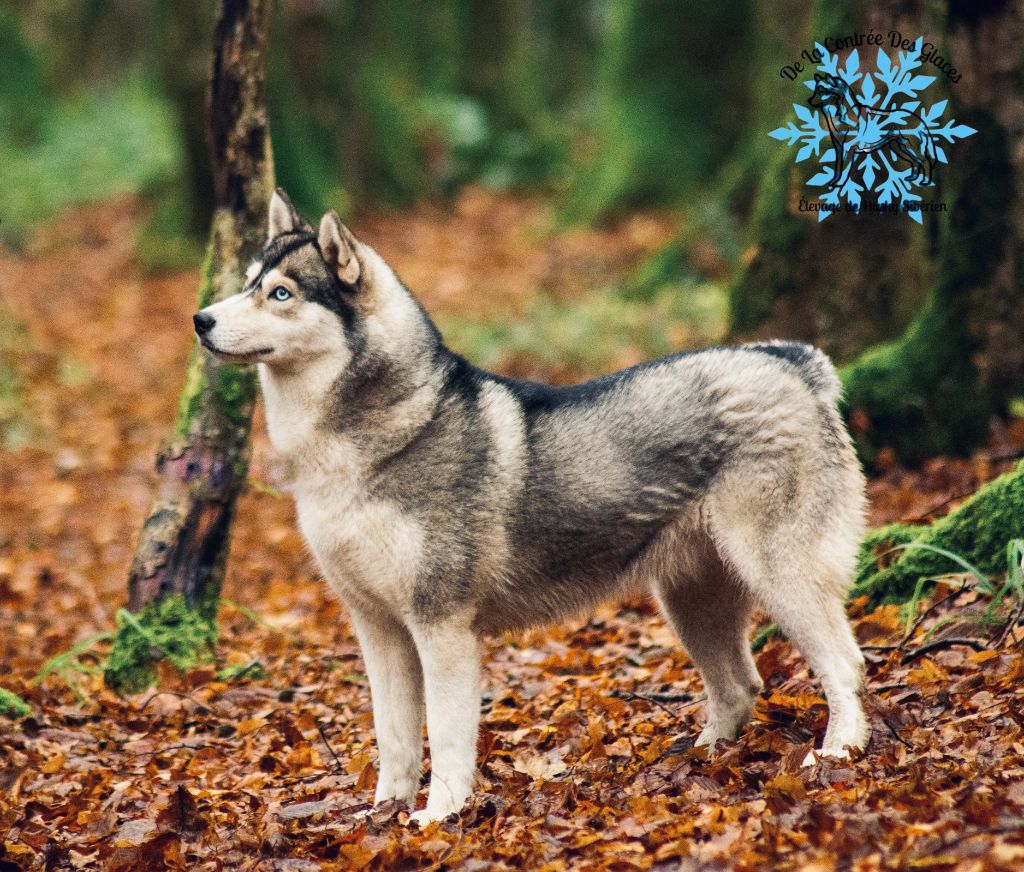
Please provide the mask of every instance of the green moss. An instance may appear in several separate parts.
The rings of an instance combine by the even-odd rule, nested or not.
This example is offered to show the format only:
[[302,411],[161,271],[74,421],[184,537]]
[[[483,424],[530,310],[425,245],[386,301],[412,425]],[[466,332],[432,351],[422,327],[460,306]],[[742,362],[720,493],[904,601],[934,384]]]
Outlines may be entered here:
[[248,428],[252,406],[255,401],[257,390],[257,380],[255,370],[250,366],[224,365],[217,368],[217,377],[214,393],[219,412],[233,425],[239,428]]
[[840,371],[847,407],[866,414],[868,429],[858,434],[857,444],[863,461],[872,464],[879,449],[889,447],[903,460],[914,462],[936,454],[958,454],[984,436],[993,410],[990,399],[978,383],[978,373],[965,349],[969,344],[957,307],[944,305],[934,296],[901,338],[869,349]]
[[879,556],[897,546],[911,542],[943,549],[958,554],[987,575],[993,576],[1005,571],[1007,542],[1024,535],[1024,462],[1016,470],[993,480],[952,513],[928,526],[891,525],[873,531],[864,539],[852,596],[868,595],[873,603],[904,601],[913,594],[917,581],[960,570],[947,558],[926,548],[914,548],[898,552],[898,557],[880,566]]
[[793,254],[800,251],[810,232],[810,221],[792,215],[788,208],[790,179],[792,171],[791,154],[780,148],[775,153],[766,169],[756,196],[751,226],[757,247],[753,258],[730,290],[730,331],[734,336],[751,332],[772,316],[776,301],[781,297],[796,290],[795,272],[798,259]]
[[[928,301],[902,337],[867,350],[841,372],[848,407],[859,412],[869,424],[865,431],[857,434],[858,449],[866,462],[871,462],[881,447],[891,447],[901,459],[914,461],[940,453],[963,454],[984,437],[991,417],[1004,411],[1018,386],[1004,375],[994,379],[986,370],[986,358],[998,349],[986,347],[987,321],[1004,317],[1006,290],[1001,288],[999,275],[1004,259],[1004,241],[1015,237],[1009,221],[1013,200],[1012,186],[1004,181],[1013,177],[1005,131],[987,112],[964,110],[957,117],[977,130],[950,168],[955,199],[943,245],[942,261]],[[1021,287],[1014,286],[1008,291],[1024,303]]]
[[213,302],[214,291],[213,256],[212,243],[208,243],[202,264],[200,282],[197,298],[197,305],[200,310]]
[[[252,366],[221,365],[216,367],[216,381],[213,394],[218,411],[226,421],[236,428],[247,428],[252,404],[255,400],[257,391],[257,379]],[[208,364],[205,354],[196,345],[191,355],[185,384],[179,402],[179,409],[174,430],[174,439],[181,439],[187,435],[207,396]],[[201,310],[213,301],[214,283],[212,251],[209,247],[203,264],[197,304]]]
[[156,682],[156,664],[161,660],[166,660],[182,671],[210,661],[217,634],[215,624],[188,606],[183,596],[174,594],[157,601],[151,602],[137,616],[121,609],[117,615],[117,626],[113,646],[104,671],[105,680],[108,686],[119,692],[138,693]]
[[27,717],[32,714],[32,709],[21,697],[8,690],[0,688],[0,716],[6,717],[13,720]]
[[[75,90],[72,97],[58,101],[42,100],[36,105],[33,141],[27,144],[17,132],[24,124],[8,124],[10,113],[23,118],[20,107],[8,102],[9,85],[21,78],[6,76],[7,60],[0,60],[0,187],[4,194],[0,239],[17,242],[32,225],[82,202],[105,200],[126,193],[145,193],[179,181],[183,155],[173,109],[156,86],[144,76],[133,74],[110,87]],[[7,55],[6,35],[0,29],[0,41]]]
[[206,382],[206,373],[201,351],[196,345],[191,352],[186,377],[186,382],[179,399],[179,408],[172,437],[177,440],[187,435],[198,412],[205,394]]

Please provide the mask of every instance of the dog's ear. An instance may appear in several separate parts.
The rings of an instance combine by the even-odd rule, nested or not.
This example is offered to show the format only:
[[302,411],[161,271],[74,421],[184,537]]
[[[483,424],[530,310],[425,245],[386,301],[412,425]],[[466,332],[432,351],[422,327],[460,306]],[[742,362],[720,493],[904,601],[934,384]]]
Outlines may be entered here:
[[355,285],[360,278],[361,268],[357,253],[358,243],[351,231],[341,222],[336,212],[332,210],[324,215],[319,225],[318,242],[323,256],[329,267],[333,269],[342,282],[349,285]]
[[282,188],[278,187],[272,195],[269,206],[268,229],[268,241],[272,240],[282,234],[302,229],[311,229],[303,220]]

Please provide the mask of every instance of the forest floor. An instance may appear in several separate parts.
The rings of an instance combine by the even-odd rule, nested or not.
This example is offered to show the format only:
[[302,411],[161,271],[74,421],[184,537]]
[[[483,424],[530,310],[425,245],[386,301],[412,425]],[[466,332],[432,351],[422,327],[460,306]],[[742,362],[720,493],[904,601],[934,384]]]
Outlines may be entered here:
[[[976,592],[953,577],[920,606],[921,620],[907,633],[895,606],[863,614],[863,603],[851,603],[857,637],[866,646],[871,743],[864,753],[802,769],[799,763],[825,727],[827,710],[819,687],[786,640],[770,639],[756,657],[766,685],[750,727],[712,752],[689,747],[703,717],[700,680],[651,603],[612,605],[586,620],[491,642],[486,662],[478,792],[460,819],[418,831],[405,825],[406,810],[392,803],[365,815],[376,778],[369,690],[344,610],[320,582],[296,529],[291,502],[273,491],[280,481],[259,419],[250,486],[241,500],[222,612],[218,662],[182,675],[164,669],[160,690],[122,699],[104,688],[95,668],[109,645],[101,640],[34,682],[47,660],[113,628],[135,539],[151,498],[153,458],[171,425],[189,346],[197,272],[148,278],[135,265],[132,240],[141,216],[138,204],[122,202],[83,210],[35,234],[21,252],[0,252],[0,641],[0,685],[24,696],[33,713],[16,723],[0,717],[0,868],[207,869],[431,868],[464,869],[1024,869],[1024,652],[1019,629],[990,628]],[[672,234],[664,216],[635,216],[608,230],[547,234],[542,203],[470,192],[450,211],[434,207],[367,219],[363,230],[433,311],[489,314],[521,311],[537,285],[571,301],[580,288],[613,281]],[[969,460],[935,458],[913,472],[892,465],[871,483],[871,523],[939,516],[1002,470],[1024,446],[1024,427],[995,434],[990,448]],[[564,380],[584,373],[533,369],[525,359],[511,369]],[[948,644],[950,626],[971,644]]]

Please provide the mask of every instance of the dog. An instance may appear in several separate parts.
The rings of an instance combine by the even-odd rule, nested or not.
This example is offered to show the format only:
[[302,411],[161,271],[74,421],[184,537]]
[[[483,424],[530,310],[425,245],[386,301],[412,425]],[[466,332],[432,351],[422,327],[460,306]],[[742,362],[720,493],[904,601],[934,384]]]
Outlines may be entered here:
[[672,355],[571,387],[551,387],[483,372],[449,349],[424,309],[381,257],[329,211],[314,232],[279,188],[270,201],[268,242],[248,269],[242,291],[195,314],[194,327],[204,348],[225,362],[257,364],[270,440],[293,470],[298,523],[327,581],[346,604],[363,653],[371,690],[380,769],[374,802],[399,799],[414,809],[421,776],[425,711],[432,769],[426,807],[411,816],[419,824],[458,812],[473,788],[479,718],[481,638],[578,617],[607,599],[650,589],[701,674],[707,696],[707,717],[697,745],[737,737],[762,686],[748,643],[748,617],[755,606],[768,612],[803,655],[824,686],[831,713],[820,754],[839,755],[863,746],[868,733],[860,699],[864,662],[843,607],[864,525],[864,479],[836,405],[841,386],[825,354],[803,343],[769,342]]
[[[921,115],[906,109],[880,109],[871,107],[855,97],[849,98],[850,87],[842,78],[827,73],[814,75],[815,87],[807,102],[811,106],[822,110],[835,154],[832,179],[825,185],[830,192],[844,183],[853,162],[847,162],[850,141],[857,141],[852,150],[856,155],[891,148],[894,154],[910,163],[913,170],[909,180],[925,185],[931,184],[937,158],[936,145]],[[889,119],[905,126],[907,116],[916,120],[920,126],[917,132],[919,144],[915,144],[911,137],[899,131],[884,130],[884,126]]]

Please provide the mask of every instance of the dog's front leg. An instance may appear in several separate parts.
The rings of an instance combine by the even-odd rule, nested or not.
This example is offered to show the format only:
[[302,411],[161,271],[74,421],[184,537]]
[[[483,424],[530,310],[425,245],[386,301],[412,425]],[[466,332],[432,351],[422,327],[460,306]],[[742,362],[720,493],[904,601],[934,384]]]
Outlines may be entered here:
[[437,624],[414,626],[412,630],[423,669],[426,698],[427,726],[432,770],[427,807],[411,817],[418,823],[441,819],[460,810],[471,792],[475,772],[477,737],[480,712],[480,643],[477,635],[467,620],[448,619]]
[[421,670],[414,642],[408,630],[390,616],[349,610],[360,643],[371,687],[373,714],[379,757],[379,772],[374,804],[393,798],[404,801],[412,808],[415,804],[419,785],[422,762],[423,691]]

